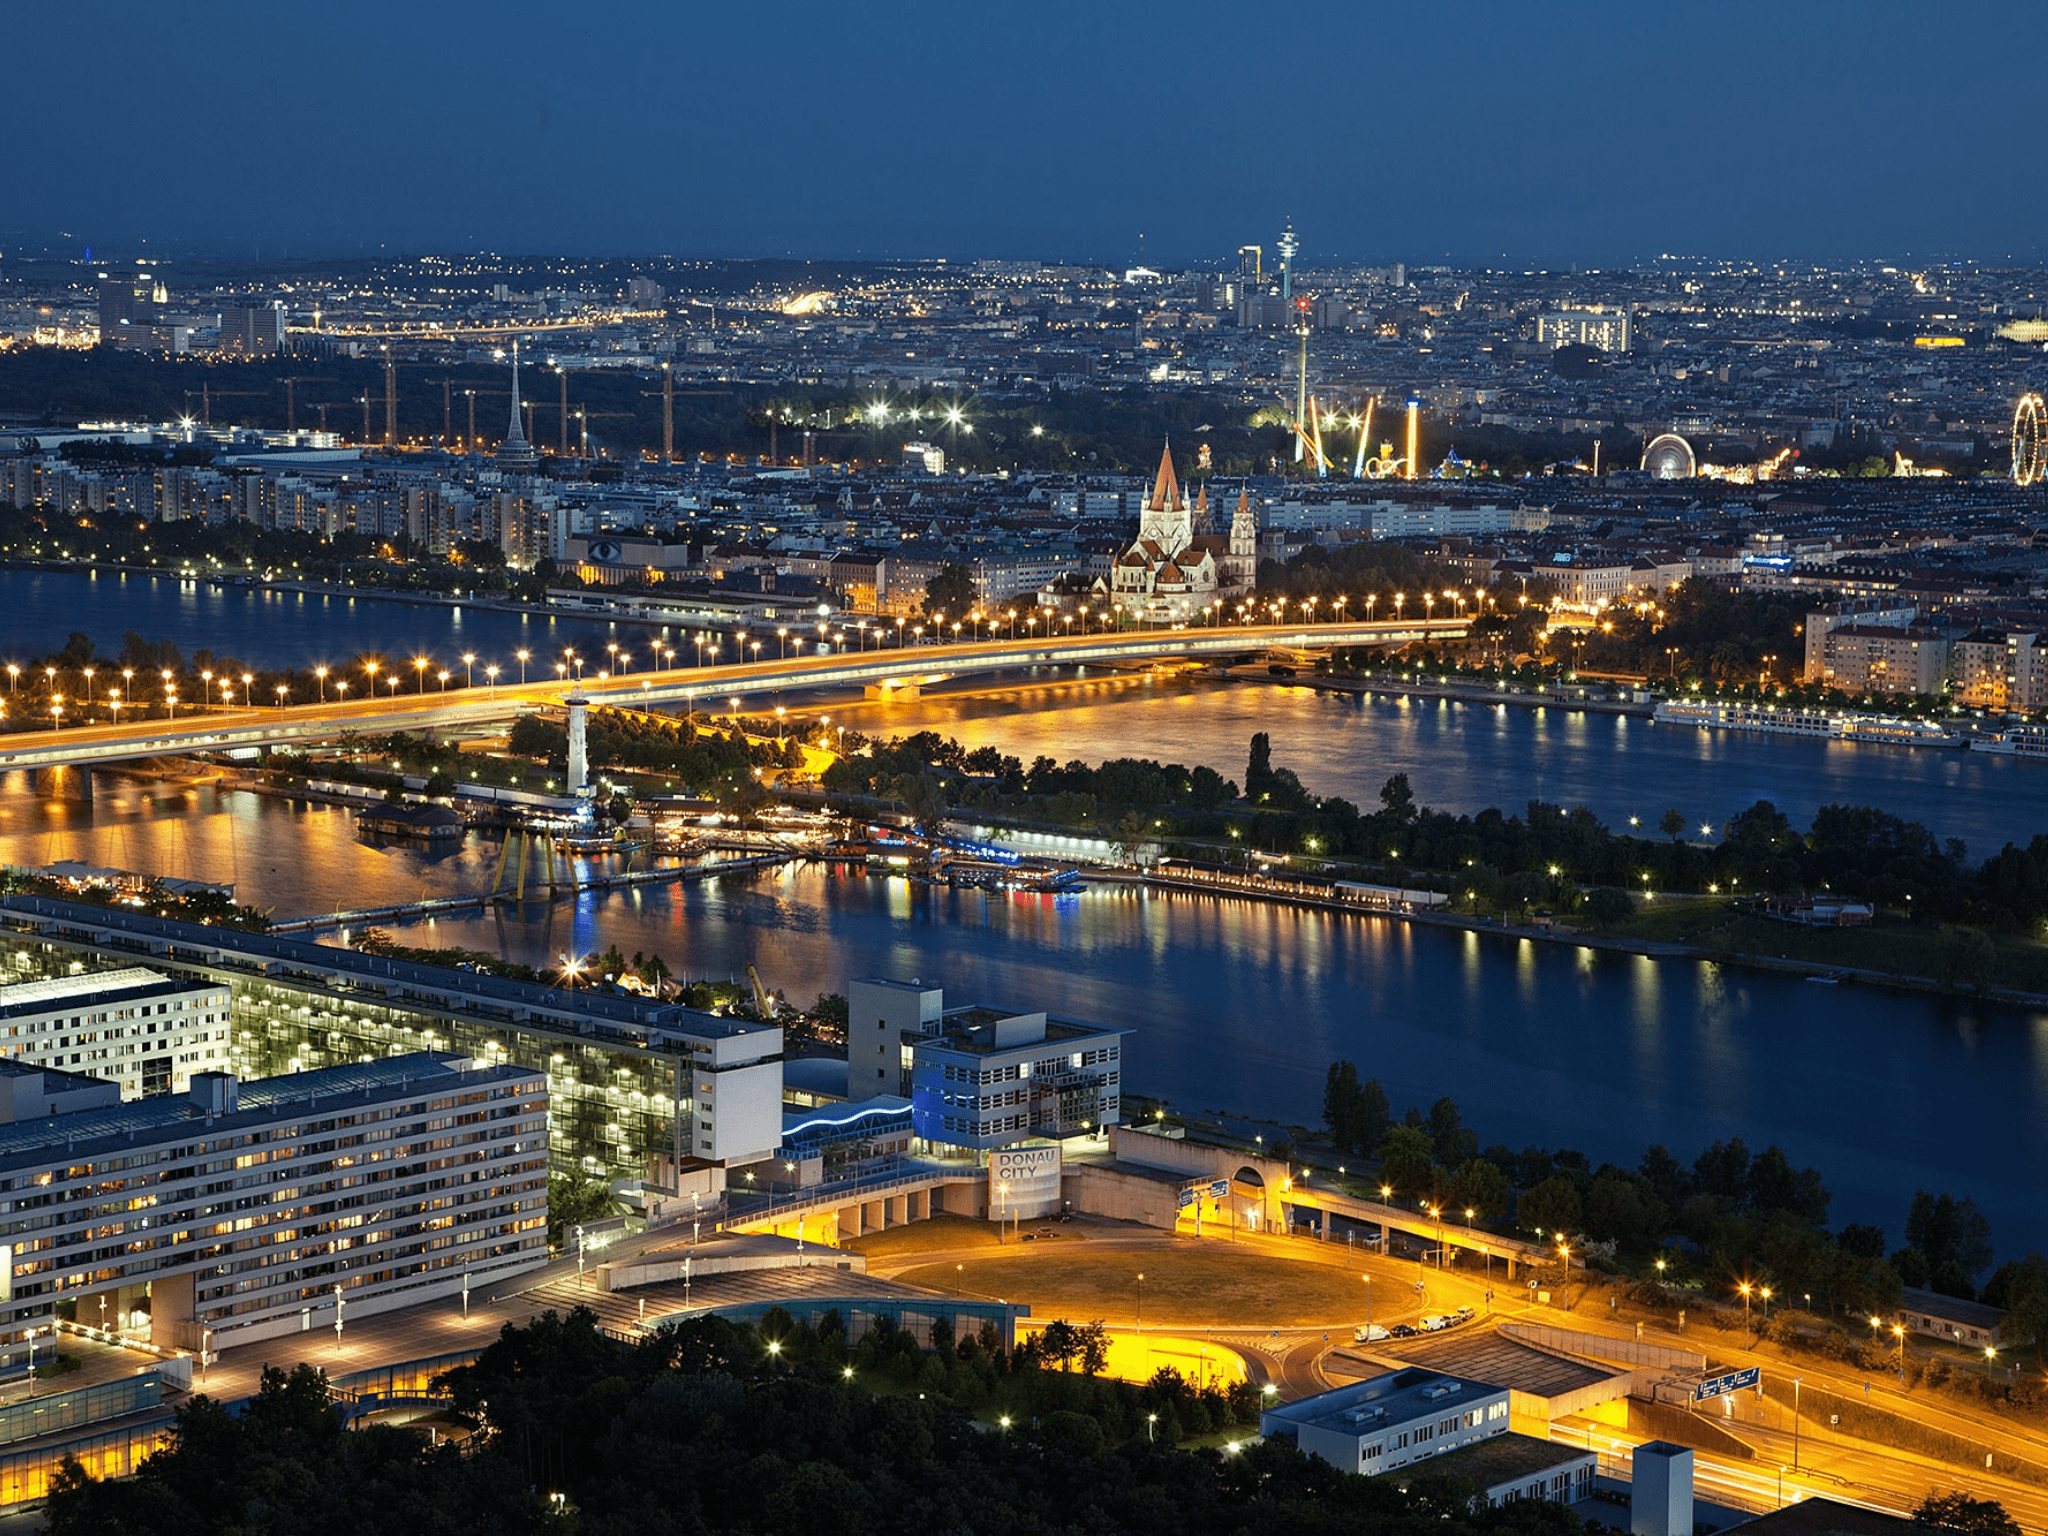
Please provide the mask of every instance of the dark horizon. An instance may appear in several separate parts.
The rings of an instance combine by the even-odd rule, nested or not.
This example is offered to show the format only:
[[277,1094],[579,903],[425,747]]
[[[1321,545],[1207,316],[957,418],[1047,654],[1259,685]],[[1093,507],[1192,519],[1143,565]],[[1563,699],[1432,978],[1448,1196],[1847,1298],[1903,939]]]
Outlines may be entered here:
[[1289,218],[1303,237],[1302,264],[1548,268],[1638,266],[1663,253],[1730,261],[1964,260],[2029,265],[2048,251],[2013,159],[2025,162],[2035,96],[2027,50],[1984,48],[2001,15],[1969,2],[1931,13],[1899,3],[1637,7],[1606,0],[1528,10],[1476,2],[1306,26],[1207,0],[1157,14],[1050,1],[963,12],[913,0],[880,17],[798,2],[770,20],[628,5],[577,31],[531,0],[464,14],[370,2],[339,32],[318,17],[217,3],[209,26],[166,27],[161,11],[121,0],[97,14],[89,91],[72,71],[26,70],[0,102],[0,133],[26,151],[11,168],[13,219],[68,253],[116,259],[151,248],[239,260],[302,248],[327,258],[488,250],[829,260],[1008,259],[1133,264],[1222,261],[1241,243],[1271,244]]

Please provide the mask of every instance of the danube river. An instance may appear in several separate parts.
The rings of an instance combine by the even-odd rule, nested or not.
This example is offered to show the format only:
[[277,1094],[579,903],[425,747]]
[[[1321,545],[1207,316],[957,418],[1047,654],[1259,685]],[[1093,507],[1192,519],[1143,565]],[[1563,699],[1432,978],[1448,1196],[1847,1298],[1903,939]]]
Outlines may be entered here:
[[535,659],[533,676],[542,676],[567,646],[587,656],[602,652],[607,641],[643,646],[664,627],[511,611],[489,606],[221,585],[166,576],[0,568],[0,662],[26,660],[58,651],[72,632],[83,632],[110,658],[118,653],[124,632],[171,642],[188,658],[200,650],[265,667],[305,667],[342,662],[370,648],[395,656],[427,655],[453,670],[466,651],[515,673],[517,650],[528,649]]
[[1292,768],[1311,791],[1374,810],[1387,777],[1406,772],[1419,802],[1464,813],[1495,805],[1518,815],[1531,798],[1590,809],[1617,829],[1636,816],[1647,830],[1674,806],[1694,825],[1719,824],[1760,799],[1772,800],[1803,830],[1825,803],[1873,805],[1928,826],[1941,838],[1962,838],[1976,860],[2048,830],[2048,763],[1960,750],[1913,749],[1658,725],[1646,718],[1386,695],[1352,695],[1260,683],[1221,683],[1128,675],[883,704],[849,701],[828,709],[833,723],[884,737],[928,728],[972,746],[994,745],[1028,763],[1039,754],[1094,763],[1121,755],[1207,765],[1242,783],[1252,733],[1268,732],[1276,765]]
[[[412,942],[488,949],[537,966],[605,947],[661,954],[678,973],[726,978],[755,962],[770,985],[803,1002],[869,973],[941,982],[955,999],[1059,1012],[1131,1026],[1127,1086],[1186,1106],[1313,1122],[1328,1062],[1346,1056],[1386,1084],[1397,1109],[1452,1094],[1484,1141],[1577,1145],[1593,1156],[1632,1162],[1654,1140],[1689,1158],[1711,1140],[1737,1134],[1756,1147],[1774,1140],[1827,1175],[1837,1219],[1879,1222],[1896,1242],[1911,1191],[1922,1186],[1972,1194],[1990,1216],[2001,1253],[2048,1248],[2048,1015],[1916,995],[1827,986],[1699,963],[1656,961],[1206,896],[1155,895],[1107,885],[1060,898],[984,896],[814,868],[645,890],[408,930]],[[64,858],[237,882],[241,898],[290,914],[472,888],[488,881],[496,847],[474,840],[447,854],[362,843],[344,810],[103,775],[93,805],[36,800],[16,777],[0,785],[0,860],[34,865]]]
[[[1876,805],[1965,842],[1973,859],[2048,830],[2048,763],[1953,750],[1922,750],[1660,727],[1638,717],[1332,694],[1257,684],[1226,685],[1111,675],[991,694],[941,695],[887,707],[850,701],[826,706],[836,722],[883,735],[928,728],[1031,758],[1042,752],[1062,761],[1136,755],[1210,766],[1241,781],[1251,733],[1269,731],[1278,763],[1293,768],[1311,790],[1372,808],[1388,775],[1406,771],[1421,801],[1450,810],[1519,809],[1531,798],[1588,807],[1617,827],[1634,815],[1647,827],[1675,806],[1693,823],[1719,824],[1760,798],[1772,799],[1803,828],[1819,806],[1832,802]],[[532,652],[532,675],[544,675],[566,645],[595,656],[614,640],[645,657],[656,637],[684,658],[695,654],[684,634],[641,625],[372,598],[281,592],[118,574],[0,570],[0,662],[48,654],[79,630],[111,656],[128,630],[261,665],[308,665],[341,661],[363,649],[429,657],[453,669],[466,651],[514,676],[519,648]]]
[[[1386,1083],[1398,1108],[1453,1094],[1485,1141],[1560,1143],[1631,1162],[1653,1140],[1689,1157],[1716,1137],[1778,1142],[1828,1175],[1838,1219],[1878,1221],[1896,1241],[1906,1202],[1919,1185],[1973,1194],[1990,1214],[2003,1253],[2048,1245],[2048,1015],[1682,963],[1657,962],[1207,897],[1147,895],[1109,886],[1058,899],[993,898],[807,869],[437,925],[417,940],[487,949],[539,966],[606,946],[660,953],[679,973],[726,977],[754,961],[770,984],[801,1000],[865,974],[925,977],[964,997],[1132,1026],[1129,1086],[1189,1107],[1313,1121],[1328,1061],[1346,1055]],[[1311,789],[1371,807],[1387,775],[1406,771],[1423,801],[1459,811],[1545,800],[1587,805],[1615,826],[1677,806],[1694,824],[1719,821],[1765,797],[1803,823],[1829,801],[1879,805],[1968,843],[1973,858],[2048,829],[2048,765],[1994,757],[1701,732],[1611,716],[1319,694],[1306,689],[1107,677],[888,705],[824,704],[836,723],[888,735],[929,728],[1031,759],[1136,755],[1210,765],[1241,779],[1249,736],[1262,729]],[[186,784],[100,774],[93,804],[37,799],[19,776],[0,782],[0,861],[37,866],[64,859],[237,883],[240,898],[288,915],[482,888],[497,848],[473,839],[447,852],[365,844],[347,812]],[[469,609],[204,587],[171,581],[0,570],[0,660],[53,650],[75,628],[111,652],[125,629],[266,664],[329,661],[363,647],[487,661],[644,641],[645,629]]]

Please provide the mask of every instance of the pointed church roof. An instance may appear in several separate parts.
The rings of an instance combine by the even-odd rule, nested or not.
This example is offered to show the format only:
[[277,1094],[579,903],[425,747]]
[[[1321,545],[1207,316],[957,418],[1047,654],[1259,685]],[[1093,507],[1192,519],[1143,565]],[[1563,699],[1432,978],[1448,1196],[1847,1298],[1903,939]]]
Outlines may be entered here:
[[1162,457],[1151,496],[1147,502],[1148,510],[1160,511],[1177,509],[1180,504],[1180,493],[1171,455],[1170,442],[1163,447]]
[[1195,505],[1197,511],[1206,512],[1208,508],[1208,502],[1206,488],[1206,483],[1199,487]]

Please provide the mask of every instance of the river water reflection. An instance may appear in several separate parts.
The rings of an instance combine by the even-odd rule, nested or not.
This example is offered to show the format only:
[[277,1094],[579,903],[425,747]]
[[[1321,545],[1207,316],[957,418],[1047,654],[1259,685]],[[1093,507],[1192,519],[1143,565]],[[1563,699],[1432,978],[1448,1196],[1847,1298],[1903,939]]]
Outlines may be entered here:
[[[1185,1106],[1314,1121],[1327,1063],[1344,1055],[1384,1082],[1398,1109],[1451,1093],[1485,1141],[1578,1145],[1597,1158],[1630,1160],[1656,1140],[1687,1158],[1718,1136],[1779,1143],[1827,1175],[1838,1219],[1878,1221],[1897,1242],[1906,1202],[1918,1186],[1972,1193],[1991,1217],[2001,1253],[2048,1244],[2048,1015],[1928,997],[1813,984],[1693,962],[1662,962],[1205,896],[1153,895],[1102,885],[1068,897],[994,897],[809,868],[644,890],[407,930],[414,942],[486,949],[538,966],[609,945],[660,954],[680,973],[727,977],[755,962],[768,983],[801,1000],[870,973],[934,980],[952,994],[1133,1026],[1128,1085]],[[290,914],[478,888],[489,881],[497,848],[476,838],[447,853],[363,843],[344,810],[104,775],[93,805],[36,800],[18,777],[0,782],[0,860],[39,865],[61,858],[238,882],[241,898]]]
[[[1688,1158],[1716,1137],[1777,1142],[1827,1174],[1838,1219],[1880,1222],[1895,1243],[1911,1191],[1922,1185],[1976,1196],[2005,1254],[2048,1244],[2048,1015],[1804,982],[1699,964],[1640,960],[1208,897],[1146,895],[1108,886],[1061,898],[993,898],[807,869],[434,925],[419,941],[486,948],[535,965],[606,946],[661,953],[678,972],[730,976],[757,962],[769,983],[800,999],[868,974],[926,977],[953,994],[1131,1025],[1129,1086],[1185,1105],[1312,1121],[1328,1061],[1347,1055],[1385,1083],[1397,1107],[1451,1093],[1485,1141],[1562,1143],[1630,1162],[1653,1140]],[[1370,807],[1389,773],[1408,772],[1422,801],[1462,811],[1542,799],[1589,806],[1613,825],[1678,806],[1693,822],[1718,821],[1763,797],[1804,823],[1827,801],[1876,804],[1968,841],[1974,858],[2048,828],[2048,765],[1976,755],[1714,734],[1610,717],[1386,699],[1346,700],[1297,689],[1111,678],[886,706],[830,704],[835,722],[892,734],[928,727],[1029,758],[1137,755],[1210,764],[1241,779],[1248,737],[1262,728],[1310,788]],[[101,774],[93,804],[36,799],[20,775],[0,781],[0,860],[38,866],[64,859],[237,883],[241,898],[288,915],[483,888],[497,847],[473,838],[447,852],[363,843],[348,812],[196,786]],[[436,654],[600,649],[611,625],[181,586],[177,583],[0,571],[0,651],[51,650],[78,628],[112,651],[126,628],[263,662],[315,662],[366,646]]]

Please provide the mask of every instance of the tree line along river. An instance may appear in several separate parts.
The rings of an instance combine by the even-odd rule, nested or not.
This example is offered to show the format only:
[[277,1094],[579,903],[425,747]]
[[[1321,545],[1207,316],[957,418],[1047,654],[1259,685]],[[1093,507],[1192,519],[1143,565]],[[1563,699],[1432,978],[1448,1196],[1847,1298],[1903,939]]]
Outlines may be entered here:
[[[1927,996],[1812,984],[1703,963],[1655,961],[1226,899],[1101,887],[1065,897],[983,896],[805,868],[756,877],[587,897],[575,904],[437,924],[413,940],[488,949],[537,966],[606,946],[661,953],[679,973],[726,976],[756,962],[769,983],[800,999],[863,974],[921,975],[954,995],[1130,1024],[1129,1086],[1188,1107],[1314,1121],[1328,1061],[1345,1055],[1385,1083],[1398,1108],[1451,1093],[1485,1141],[1572,1145],[1630,1163],[1653,1141],[1685,1157],[1731,1133],[1820,1167],[1835,1195],[1835,1218],[1884,1224],[1895,1243],[1914,1187],[1971,1193],[1991,1217],[2001,1254],[2048,1246],[2048,1015]],[[1408,772],[1420,800],[1448,809],[1519,808],[1529,798],[1586,805],[1613,825],[1678,806],[1691,822],[1716,822],[1765,797],[1803,824],[1828,801],[1874,804],[1968,842],[1974,858],[2048,828],[2048,764],[1985,756],[1683,730],[1634,718],[1111,676],[882,706],[835,700],[833,721],[884,735],[928,728],[1030,759],[1144,756],[1210,765],[1241,780],[1249,735],[1262,728],[1311,790],[1370,804],[1389,773]],[[62,858],[237,883],[242,898],[287,915],[482,888],[497,848],[474,837],[448,852],[363,843],[346,812],[199,786],[105,775],[92,805],[38,799],[19,777],[0,782],[0,860],[37,866]],[[0,571],[0,657],[52,650],[80,629],[111,653],[125,629],[263,664],[312,664],[369,647],[441,656],[575,645],[588,653],[639,626],[67,573]]]

